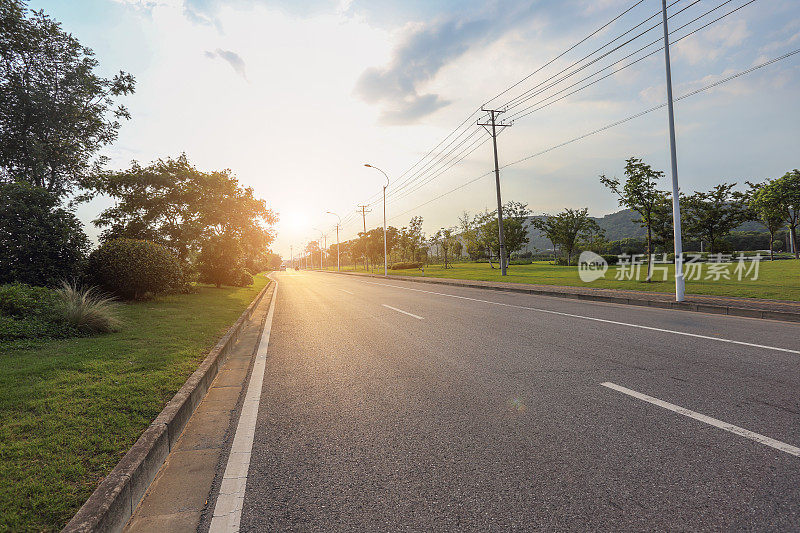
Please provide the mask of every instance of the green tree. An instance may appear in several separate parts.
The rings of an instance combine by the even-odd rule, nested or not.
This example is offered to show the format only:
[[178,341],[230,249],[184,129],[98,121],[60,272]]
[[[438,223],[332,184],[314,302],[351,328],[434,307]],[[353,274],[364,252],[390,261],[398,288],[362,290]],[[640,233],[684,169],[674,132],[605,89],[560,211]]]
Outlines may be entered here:
[[775,235],[784,225],[786,221],[781,197],[778,185],[772,180],[766,180],[765,182],[758,184],[747,182],[750,188],[747,194],[747,202],[752,214],[751,218],[760,222],[765,226],[769,234],[769,241],[770,259],[774,261],[774,249]]
[[236,285],[242,272],[240,244],[233,234],[222,234],[210,237],[205,243],[198,257],[197,266],[201,282],[213,284],[219,289],[222,285]]
[[602,238],[604,242],[604,235],[602,230],[594,220],[588,216],[588,208],[578,209],[568,209],[554,216],[549,216],[532,220],[534,227],[543,232],[554,244],[559,246],[566,255],[567,265],[571,264],[571,257],[582,244],[592,243],[597,244]]
[[93,53],[42,11],[27,13],[25,2],[18,0],[3,0],[0,4],[0,125],[0,181],[24,180],[59,196],[65,194],[106,161],[104,157],[95,158],[98,150],[116,140],[121,120],[130,118],[129,112],[121,105],[115,107],[115,98],[134,92],[135,80],[130,74],[121,71],[110,79],[96,74],[98,62]]
[[[503,224],[505,246],[507,255],[506,260],[514,253],[524,248],[529,241],[527,234],[527,229],[529,222],[530,212],[525,204],[519,202],[511,201],[503,205],[504,226]],[[473,222],[476,228],[476,239],[482,249],[487,250],[491,267],[491,254],[495,254],[498,258],[500,254],[497,210],[477,215]]]
[[708,192],[699,191],[684,197],[682,201],[685,223],[685,233],[691,237],[699,239],[709,243],[709,251],[713,254],[718,249],[725,236],[749,218],[748,210],[742,195],[734,191],[735,183],[723,183],[714,187]]
[[25,182],[13,183],[0,183],[0,283],[18,282],[34,285],[55,286],[61,281],[78,275],[81,264],[89,250],[89,242],[78,219],[69,211],[60,207],[58,198],[44,189]]
[[442,228],[434,234],[432,241],[438,246],[441,251],[443,262],[444,269],[450,268],[451,264],[450,257],[456,242],[457,242],[453,229],[449,228]]
[[189,163],[184,154],[174,159],[158,160],[145,167],[134,162],[129,170],[97,173],[84,182],[90,189],[78,198],[82,201],[101,194],[117,200],[115,205],[102,211],[93,224],[105,229],[101,235],[101,240],[125,237],[150,240],[170,248],[181,260],[186,261],[199,252],[205,242],[212,238],[225,235],[238,241],[238,249],[243,260],[256,261],[274,239],[274,234],[270,227],[278,221],[277,214],[267,208],[265,201],[254,197],[252,189],[241,187],[229,170],[209,172],[202,172]]
[[776,180],[776,185],[784,214],[785,220],[789,228],[790,238],[793,244],[794,255],[796,259],[800,258],[797,243],[797,227],[800,222],[800,170],[794,169]]
[[632,157],[626,160],[625,173],[626,179],[623,185],[618,178],[609,178],[604,175],[600,176],[600,182],[608,188],[618,196],[619,205],[633,210],[639,214],[638,222],[647,229],[647,244],[646,251],[648,258],[648,274],[647,279],[649,283],[651,276],[651,267],[649,259],[653,252],[653,236],[654,218],[658,211],[658,206],[663,204],[666,193],[657,188],[658,181],[664,176],[663,172],[654,170],[640,159]]

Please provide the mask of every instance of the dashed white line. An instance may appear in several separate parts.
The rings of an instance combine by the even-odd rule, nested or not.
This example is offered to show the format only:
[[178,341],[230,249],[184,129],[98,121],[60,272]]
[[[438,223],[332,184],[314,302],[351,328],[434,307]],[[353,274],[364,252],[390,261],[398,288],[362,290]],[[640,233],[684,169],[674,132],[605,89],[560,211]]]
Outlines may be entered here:
[[209,531],[211,533],[235,533],[239,531],[246,485],[264,376],[267,352],[277,295],[278,283],[272,279],[275,284],[269,309],[259,343],[257,353],[228,460],[217,500],[214,509]]
[[478,302],[507,307],[533,311],[555,315],[623,326],[684,336],[732,344],[765,349],[800,355],[800,351],[796,350],[727,339],[723,338],[653,327],[605,319],[525,306],[492,301],[462,296],[388,284],[365,281],[359,281],[364,283],[383,286],[424,293]]
[[382,304],[382,306],[393,310],[420,320],[423,320],[424,318],[420,316],[413,314],[397,308],[390,306],[386,304]]
[[800,448],[788,444],[745,429],[737,426],[667,402],[633,390],[610,382],[603,382],[601,385],[638,399],[708,424],[713,426],[738,435],[789,454],[800,457]]
[[337,289],[348,294],[353,295],[354,293],[350,291],[343,289],[339,288]]

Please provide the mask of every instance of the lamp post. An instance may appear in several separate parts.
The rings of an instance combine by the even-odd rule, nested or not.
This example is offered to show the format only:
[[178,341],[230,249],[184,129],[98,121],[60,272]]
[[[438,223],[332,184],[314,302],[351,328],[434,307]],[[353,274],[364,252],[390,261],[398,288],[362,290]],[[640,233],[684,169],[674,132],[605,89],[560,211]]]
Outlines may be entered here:
[[337,217],[339,221],[336,226],[337,249],[337,272],[340,271],[340,252],[339,247],[340,249],[339,236],[339,229],[341,225],[341,217],[337,214],[330,211],[325,212],[331,214]]
[[383,187],[383,222],[384,244],[384,275],[388,276],[387,242],[386,219],[386,190],[389,183],[389,179],[385,172],[379,168],[372,165],[366,162],[363,166],[375,169],[379,171],[384,175],[386,179],[386,183]]

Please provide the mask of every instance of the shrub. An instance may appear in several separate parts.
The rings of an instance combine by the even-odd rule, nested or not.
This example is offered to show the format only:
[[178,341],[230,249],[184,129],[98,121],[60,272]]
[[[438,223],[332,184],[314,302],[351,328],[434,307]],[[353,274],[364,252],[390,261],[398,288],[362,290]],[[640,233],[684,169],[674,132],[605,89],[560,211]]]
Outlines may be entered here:
[[89,273],[93,281],[106,291],[125,299],[142,299],[154,294],[174,292],[183,280],[183,272],[177,257],[165,247],[149,241],[123,238],[107,241],[89,256]]
[[81,289],[73,284],[63,282],[61,288],[56,291],[60,300],[59,310],[66,324],[83,333],[104,333],[118,330],[121,323],[118,317],[118,304],[112,298],[105,296],[95,287]]
[[61,279],[74,277],[79,271],[89,248],[89,241],[83,231],[82,224],[71,212],[59,207],[59,200],[43,188],[26,183],[0,183],[0,270],[0,283],[19,282],[34,285],[54,286]]
[[610,265],[615,265],[618,263],[618,259],[619,259],[617,255],[613,255],[607,254],[609,255],[602,255],[602,258]]
[[241,287],[251,286],[253,284],[254,280],[253,276],[247,270],[241,269],[236,275],[235,283],[233,283],[234,286]]
[[424,263],[418,262],[399,262],[392,264],[389,268],[392,270],[417,269],[422,267]]
[[43,287],[34,287],[19,283],[0,285],[0,315],[12,318],[25,318],[46,316],[51,314],[57,299],[53,291]]
[[77,330],[65,321],[60,311],[58,295],[53,290],[41,287],[33,287],[21,284],[0,285],[0,341],[30,338],[55,337],[69,337],[78,334]]

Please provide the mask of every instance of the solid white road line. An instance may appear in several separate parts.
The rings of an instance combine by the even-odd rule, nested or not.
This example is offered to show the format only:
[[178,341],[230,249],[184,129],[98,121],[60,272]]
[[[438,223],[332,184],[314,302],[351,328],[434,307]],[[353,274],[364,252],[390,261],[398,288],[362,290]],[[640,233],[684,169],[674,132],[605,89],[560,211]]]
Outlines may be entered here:
[[338,290],[339,290],[348,294],[353,295],[354,293],[350,291],[343,289],[339,288]]
[[747,438],[759,443],[790,454],[795,456],[800,457],[800,448],[785,443],[745,429],[673,404],[647,395],[610,382],[603,382],[601,385],[641,400],[708,424],[724,430]]
[[234,533],[239,531],[242,510],[260,400],[265,370],[267,352],[277,296],[278,283],[272,279],[275,284],[268,313],[260,339],[254,364],[236,431],[209,529],[210,533]]
[[393,310],[401,313],[415,318],[421,320],[425,319],[424,318],[420,316],[410,313],[394,307],[390,306],[386,304],[382,304],[382,306]]
[[611,320],[592,317],[532,307],[497,302],[463,296],[394,285],[383,283],[379,283],[359,280],[359,282],[396,288],[406,290],[484,303],[506,307],[528,310],[555,315],[623,326],[647,330],[673,334],[714,341],[783,352],[800,355],[800,350],[796,350],[765,345],[750,343],[728,339],[691,333],[647,326]]

